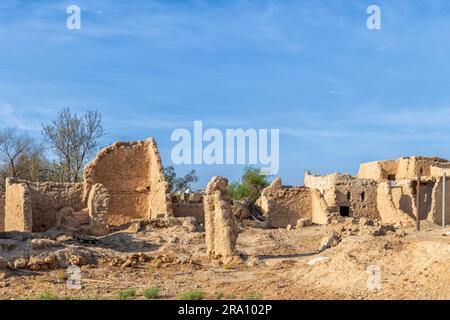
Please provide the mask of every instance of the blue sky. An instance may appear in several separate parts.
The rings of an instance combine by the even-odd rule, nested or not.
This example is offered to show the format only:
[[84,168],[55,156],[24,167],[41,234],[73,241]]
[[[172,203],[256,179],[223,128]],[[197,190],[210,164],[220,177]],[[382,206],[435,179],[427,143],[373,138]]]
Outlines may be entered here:
[[[205,128],[280,128],[280,175],[285,184],[301,185],[305,169],[319,174],[337,171],[355,174],[360,162],[419,154],[450,157],[447,142],[450,137],[450,4],[446,0],[385,1],[346,0],[246,1],[141,1],[133,0],[59,1],[1,0],[0,5],[0,127],[17,127],[39,138],[41,124],[51,120],[59,108],[67,106],[80,113],[88,109],[98,109],[103,115],[105,131],[104,145],[117,140],[136,140],[152,136],[156,138],[165,164],[170,164],[170,152],[175,143],[170,141],[171,132],[177,128],[192,128],[194,120],[202,120]],[[242,171],[242,166],[194,166],[201,179],[196,186],[201,187],[214,175],[224,175],[235,181]],[[80,5],[82,13],[82,30],[68,30],[65,25],[68,16],[65,11],[69,4]],[[380,5],[382,15],[382,30],[367,30],[367,7],[371,4]],[[193,167],[178,165],[177,169],[181,174]]]

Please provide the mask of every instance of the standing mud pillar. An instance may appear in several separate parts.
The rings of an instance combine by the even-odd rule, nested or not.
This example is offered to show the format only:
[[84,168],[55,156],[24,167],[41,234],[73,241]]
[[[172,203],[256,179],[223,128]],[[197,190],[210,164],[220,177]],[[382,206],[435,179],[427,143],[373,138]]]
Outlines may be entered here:
[[232,214],[231,203],[227,194],[228,180],[225,178],[215,176],[209,183],[206,189],[205,204],[205,223],[206,237],[207,253],[209,258],[221,259],[223,263],[228,263],[240,260],[239,256],[235,248],[239,230],[237,222]]

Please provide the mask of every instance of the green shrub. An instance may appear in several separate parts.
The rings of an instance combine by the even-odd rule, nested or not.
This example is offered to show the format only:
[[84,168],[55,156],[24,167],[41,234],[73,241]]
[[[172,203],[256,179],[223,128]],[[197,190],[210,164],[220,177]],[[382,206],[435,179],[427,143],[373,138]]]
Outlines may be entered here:
[[143,296],[148,299],[155,299],[159,297],[160,289],[158,288],[148,288],[143,291]]
[[262,295],[259,293],[251,293],[242,297],[242,300],[262,300]]
[[128,299],[136,297],[136,290],[134,289],[129,289],[125,290],[122,290],[118,292],[117,296],[119,300],[128,300]]
[[189,291],[182,293],[181,292],[178,296],[178,300],[202,300],[203,298],[203,294],[201,291],[193,290],[194,291]]

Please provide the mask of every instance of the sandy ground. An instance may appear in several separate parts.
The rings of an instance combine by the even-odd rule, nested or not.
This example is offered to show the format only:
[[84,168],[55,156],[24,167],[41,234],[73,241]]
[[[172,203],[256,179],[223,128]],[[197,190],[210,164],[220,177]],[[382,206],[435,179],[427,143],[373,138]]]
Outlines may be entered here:
[[[255,222],[246,222],[238,241],[238,248],[245,262],[231,266],[205,260],[204,232],[194,230],[179,225],[164,227],[147,226],[137,233],[123,231],[108,238],[108,245],[98,249],[122,255],[132,252],[145,252],[151,256],[151,260],[126,267],[112,266],[107,262],[81,267],[82,289],[67,289],[63,270],[11,270],[0,273],[0,299],[34,299],[49,293],[68,298],[95,299],[117,299],[119,290],[136,289],[136,299],[145,299],[141,294],[144,289],[156,287],[160,289],[160,299],[177,299],[180,293],[194,290],[201,291],[205,299],[240,299],[244,298],[259,299],[450,299],[450,235],[440,227],[423,223],[421,233],[412,230],[388,231],[385,235],[373,236],[374,227],[361,227],[356,220],[348,219],[326,226],[312,226],[295,230],[279,229],[273,230],[263,229]],[[343,240],[337,245],[320,253],[315,252],[323,238],[333,230],[339,232]],[[375,274],[369,270],[379,270],[380,288],[374,290],[372,280]],[[312,266],[307,263],[318,257],[326,257]],[[79,245],[96,250],[96,245],[89,244]]]

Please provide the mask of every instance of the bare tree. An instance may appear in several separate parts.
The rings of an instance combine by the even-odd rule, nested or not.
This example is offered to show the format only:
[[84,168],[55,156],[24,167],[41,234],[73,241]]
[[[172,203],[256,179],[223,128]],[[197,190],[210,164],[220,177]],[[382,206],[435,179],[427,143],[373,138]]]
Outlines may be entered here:
[[69,108],[63,108],[58,112],[56,120],[52,121],[50,124],[44,125],[42,131],[45,138],[59,160],[59,168],[62,173],[63,180],[73,182],[81,181],[83,168],[89,158],[97,151],[99,146],[98,141],[104,133],[101,121],[101,115],[96,111],[87,111],[85,115],[78,117],[76,113],[72,114]]
[[4,188],[4,179],[7,177],[12,177],[35,181],[36,180],[40,180],[45,174],[47,163],[44,153],[44,148],[25,133],[19,133],[16,129],[8,128],[0,131],[0,173],[1,179],[0,184],[0,188]]
[[169,166],[164,168],[164,174],[165,178],[169,185],[169,187],[172,193],[176,193],[179,192],[183,193],[187,191],[190,187],[191,183],[198,182],[198,178],[196,172],[196,170],[192,170],[183,177],[178,177],[175,171],[174,166]]

